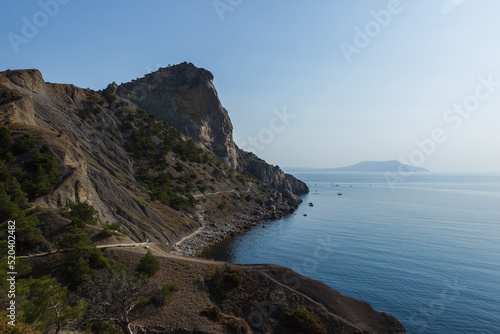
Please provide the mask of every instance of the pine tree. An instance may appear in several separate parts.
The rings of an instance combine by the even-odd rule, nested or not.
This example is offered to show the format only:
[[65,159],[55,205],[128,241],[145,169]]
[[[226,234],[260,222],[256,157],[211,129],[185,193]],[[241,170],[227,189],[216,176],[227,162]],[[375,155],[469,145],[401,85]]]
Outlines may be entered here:
[[153,275],[159,270],[160,270],[160,264],[158,260],[152,255],[151,251],[148,250],[146,254],[140,259],[139,263],[136,268],[136,271],[149,277]]
[[23,206],[27,204],[27,194],[22,190],[21,185],[20,185],[15,177],[11,176],[8,180],[5,189],[7,193],[11,197],[11,201],[15,203],[18,207],[22,208]]
[[12,219],[14,215],[18,213],[19,209],[17,205],[11,201],[11,197],[8,195],[3,187],[1,187],[0,190],[0,222],[2,222],[8,219]]
[[70,305],[67,288],[58,283],[57,280],[49,276],[45,276],[39,279],[30,278],[27,282],[27,288],[28,292],[25,299],[21,304],[21,311],[20,318],[24,321],[33,325],[44,332],[53,332],[58,333],[63,329],[68,327],[80,320],[87,307],[86,301],[81,300],[74,306]]
[[14,142],[9,129],[8,128],[4,126],[0,126],[0,148],[3,149],[7,149],[11,147],[9,146],[12,146]]

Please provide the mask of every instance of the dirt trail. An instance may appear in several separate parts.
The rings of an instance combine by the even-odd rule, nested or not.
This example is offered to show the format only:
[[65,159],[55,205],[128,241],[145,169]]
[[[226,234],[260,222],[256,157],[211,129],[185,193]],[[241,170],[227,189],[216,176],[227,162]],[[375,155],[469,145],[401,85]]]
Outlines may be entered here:
[[248,187],[248,189],[243,191],[231,190],[222,190],[214,192],[199,194],[192,196],[196,198],[198,197],[205,196],[209,196],[222,193],[247,193],[251,191],[251,187]]
[[[138,246],[143,246],[148,249],[152,250],[153,255],[161,257],[171,258],[183,260],[191,262],[207,264],[220,264],[224,262],[201,259],[201,258],[190,257],[179,255],[169,253],[163,250],[154,243],[142,242],[143,243],[121,244],[108,244],[95,246],[100,249],[105,248],[132,248],[126,250],[139,252],[144,253],[144,249]],[[55,251],[41,253],[31,254],[27,256],[19,256],[16,258],[31,258],[38,257],[60,253],[63,253],[67,251],[53,250]]]

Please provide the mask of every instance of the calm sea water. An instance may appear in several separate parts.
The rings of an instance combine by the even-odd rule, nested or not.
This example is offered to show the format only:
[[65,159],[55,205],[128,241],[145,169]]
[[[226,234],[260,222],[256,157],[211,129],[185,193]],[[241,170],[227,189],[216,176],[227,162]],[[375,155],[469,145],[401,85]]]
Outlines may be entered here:
[[404,324],[409,333],[500,333],[500,175],[444,174],[425,173],[413,175],[393,187],[388,184],[383,173],[293,173],[308,184],[311,192],[303,197],[304,202],[294,214],[252,229],[244,235],[230,239],[208,251],[206,257],[237,263],[273,263],[286,266],[326,284],[346,295],[369,302],[375,309],[393,314]]

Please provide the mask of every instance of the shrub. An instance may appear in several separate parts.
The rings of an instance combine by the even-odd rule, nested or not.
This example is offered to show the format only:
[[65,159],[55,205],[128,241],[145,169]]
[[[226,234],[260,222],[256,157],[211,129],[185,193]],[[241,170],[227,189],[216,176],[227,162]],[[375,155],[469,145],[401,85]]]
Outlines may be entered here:
[[[115,327],[114,323],[112,321],[106,320],[94,320],[87,325],[87,328],[90,329],[90,333],[97,334],[115,334],[120,333]],[[83,332],[86,333],[88,332]]]
[[97,225],[97,220],[96,216],[97,212],[93,206],[87,202],[76,202],[69,205],[71,211],[64,214],[66,217],[72,220],[73,223],[80,227],[84,227],[86,223],[92,225]]
[[67,251],[65,254],[65,260],[62,266],[59,268],[62,275],[69,283],[77,285],[81,283],[86,276],[93,273],[95,268],[96,269],[104,268],[110,266],[107,260],[102,254],[101,250],[97,248],[95,244],[90,239],[81,229],[73,225],[69,227],[69,233],[63,236],[63,238],[56,244],[59,250]]
[[22,154],[26,152],[34,146],[34,143],[32,139],[32,134],[30,133],[25,133],[24,135],[15,141],[12,147],[12,150],[14,154],[18,155]]
[[24,211],[15,217],[16,223],[16,239],[18,243],[18,247],[21,249],[25,249],[27,247],[31,247],[35,246],[39,244],[43,241],[42,233],[39,227],[41,223],[36,216],[32,215],[27,215]]
[[146,254],[142,257],[141,258],[138,264],[135,269],[137,273],[143,274],[149,277],[153,276],[159,269],[160,271],[160,264],[158,260],[153,255],[149,249]]
[[101,231],[100,235],[105,238],[109,237],[114,234],[114,231],[121,232],[119,233],[127,234],[120,228],[121,224],[118,222],[112,223],[106,222],[104,226],[102,231]]
[[91,114],[92,112],[92,108],[87,106],[88,107],[82,108],[76,110],[79,117],[84,120],[88,118]]
[[14,141],[11,135],[10,131],[7,127],[1,126],[0,127],[0,148],[4,149],[8,149],[9,148],[13,145]]
[[43,153],[48,153],[50,151],[50,147],[49,145],[45,143],[45,144],[42,145],[40,149],[40,152]]
[[18,170],[14,173],[16,178],[21,185],[23,191],[27,193],[30,200],[32,200],[40,196],[50,193],[57,182],[59,177],[63,173],[56,159],[52,156],[41,154],[38,150],[29,160],[23,163],[23,170]]
[[21,98],[22,97],[21,93],[18,92],[13,90],[4,90],[0,95],[0,106],[17,100]]
[[240,269],[232,268],[229,264],[222,265],[215,265],[215,273],[210,282],[209,286],[212,291],[217,298],[225,299],[227,292],[241,285]]
[[180,290],[180,286],[176,283],[170,283],[166,285],[162,288],[166,289],[171,292],[176,292]]
[[137,113],[141,119],[147,118],[146,117],[147,115],[146,111],[140,108],[137,108]]
[[0,222],[2,222],[10,218],[19,211],[18,207],[15,203],[11,202],[11,198],[10,197],[5,191],[2,186],[0,189]]
[[211,306],[205,307],[201,312],[202,315],[206,316],[213,321],[217,322],[221,320],[223,315],[219,307],[215,305],[213,305]]
[[315,313],[311,312],[304,308],[299,307],[293,311],[285,314],[284,324],[287,326],[299,331],[301,331],[306,334],[323,334],[327,332],[321,323],[318,316]]
[[7,193],[11,197],[11,201],[13,202],[21,208],[27,204],[27,194],[22,190],[21,186],[17,181],[16,177],[10,176],[12,177],[9,177],[5,186],[5,189]]
[[184,167],[181,162],[178,161],[176,164],[174,169],[178,172],[182,172],[184,169]]
[[17,321],[15,322],[15,326],[10,325],[9,323],[10,319],[6,318],[3,314],[0,317],[0,333],[11,334],[40,334],[41,332],[37,330],[33,327],[27,324]]
[[168,302],[172,301],[173,297],[173,292],[179,291],[180,290],[180,286],[176,283],[170,283],[165,285],[160,289],[160,290],[151,300],[152,303],[157,307],[165,305]]
[[230,333],[249,333],[248,329],[248,325],[244,319],[233,317],[231,317],[225,320],[225,327],[227,328]]

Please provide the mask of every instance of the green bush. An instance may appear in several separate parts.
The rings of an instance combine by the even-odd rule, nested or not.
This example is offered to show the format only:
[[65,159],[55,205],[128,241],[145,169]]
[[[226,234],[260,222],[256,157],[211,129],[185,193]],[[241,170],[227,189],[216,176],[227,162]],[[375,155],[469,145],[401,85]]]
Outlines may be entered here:
[[113,110],[115,108],[117,97],[112,91],[112,88],[108,86],[108,87],[101,92],[101,94],[108,103],[109,108]]
[[95,269],[101,269],[109,266],[107,259],[103,256],[101,251],[81,229],[73,225],[68,227],[69,233],[64,235],[60,241],[56,244],[59,250],[64,251],[65,257],[64,264],[58,269],[67,282],[74,285],[80,284],[86,276],[93,273]]
[[93,225],[97,225],[97,220],[96,216],[97,212],[93,206],[87,202],[76,202],[69,205],[71,211],[64,214],[67,218],[71,219],[73,223],[79,227],[83,227],[87,224]]
[[0,182],[4,182],[8,180],[11,175],[11,173],[6,164],[4,160],[0,160]]
[[43,239],[42,233],[39,227],[41,223],[35,215],[26,215],[26,211],[21,211],[18,215],[14,217],[16,224],[16,236],[17,246],[21,249],[25,249],[28,247],[33,247],[38,245],[42,243]]
[[177,162],[174,169],[178,172],[182,172],[184,169],[184,167],[180,161],[177,161]]
[[201,312],[202,315],[206,316],[213,321],[218,322],[222,319],[223,315],[219,307],[215,305],[213,305],[211,306],[205,307]]
[[21,208],[25,206],[27,203],[27,194],[23,191],[21,186],[17,181],[16,177],[10,176],[12,177],[9,177],[5,186],[5,189],[7,193],[11,197],[11,201]]
[[45,195],[51,192],[54,186],[58,181],[59,176],[63,173],[56,159],[52,156],[41,154],[38,150],[30,159],[23,163],[23,169],[15,171],[14,175],[21,185],[23,191],[27,193],[30,200],[34,199],[37,197]]
[[149,277],[153,276],[156,272],[160,270],[160,264],[158,260],[154,256],[149,249],[146,254],[142,257],[141,258],[138,264],[135,269],[137,273],[143,274]]
[[8,149],[13,145],[14,141],[8,128],[4,126],[0,126],[0,148],[3,149]]
[[15,141],[12,147],[12,151],[15,155],[19,155],[24,153],[26,152],[33,147],[34,147],[34,143],[32,139],[32,134],[30,133],[26,133],[21,137]]
[[115,231],[125,234],[127,234],[122,230],[121,229],[121,224],[118,222],[112,223],[106,222],[100,234],[102,238],[103,237],[106,238],[111,236],[111,235],[115,234],[114,230]]
[[236,268],[232,268],[228,263],[223,265],[214,265],[215,273],[210,281],[209,288],[214,294],[217,298],[224,299],[227,297],[227,293],[241,285],[240,270]]
[[11,201],[11,198],[1,186],[0,188],[0,222],[2,222],[13,217],[13,215],[17,214],[19,212],[19,208],[16,204]]
[[171,292],[176,292],[180,290],[180,286],[176,283],[169,283],[162,288],[165,289]]
[[21,98],[22,97],[21,93],[18,92],[13,90],[4,90],[0,95],[0,106],[17,100]]
[[321,323],[318,316],[315,313],[311,312],[304,308],[299,307],[293,311],[285,313],[284,323],[285,325],[294,329],[302,332],[306,334],[323,334],[327,332]]
[[13,326],[9,324],[10,319],[5,317],[4,315],[0,315],[0,333],[11,334],[41,334],[41,332],[37,330],[33,327],[25,323],[16,320],[16,324],[17,325]]
[[[160,121],[156,115],[148,114],[144,111],[138,108],[138,116],[142,119],[145,124],[140,131],[134,130],[130,133],[130,138],[126,141],[125,148],[138,157],[151,159],[159,154],[165,156],[168,152],[173,151],[184,161],[207,162],[209,158],[203,150],[197,147],[193,140],[185,141],[182,137],[181,133],[166,121]],[[135,117],[132,113],[127,116],[127,122],[134,122]],[[154,136],[161,141],[153,145],[152,137]],[[124,127],[131,129],[131,123],[126,123]],[[140,128],[140,123],[135,125]]]
[[[90,333],[95,334],[118,334],[122,333],[122,331],[117,330],[113,322],[108,320],[93,320],[86,328],[90,329]],[[87,330],[86,332],[83,333],[87,333]]]
[[87,106],[88,107],[82,108],[80,108],[76,110],[79,117],[84,120],[88,118],[91,114],[92,112],[92,108]]
[[168,302],[172,301],[173,297],[173,293],[178,291],[180,290],[180,286],[176,283],[170,283],[165,285],[160,289],[160,290],[151,300],[152,303],[157,307],[165,305]]

